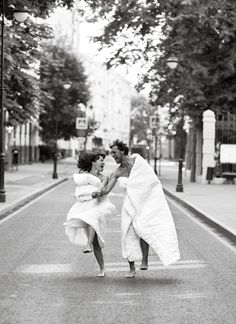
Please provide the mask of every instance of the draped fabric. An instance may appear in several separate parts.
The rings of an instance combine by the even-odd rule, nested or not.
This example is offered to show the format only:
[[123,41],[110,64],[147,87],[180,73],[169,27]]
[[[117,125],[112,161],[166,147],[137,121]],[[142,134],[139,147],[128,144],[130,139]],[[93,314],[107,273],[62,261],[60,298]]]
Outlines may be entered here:
[[[175,263],[180,257],[177,236],[174,221],[168,205],[160,182],[150,165],[139,155],[137,155],[129,177],[130,178],[125,178],[127,183],[126,192],[122,210],[122,220],[121,224],[122,238],[122,251],[123,257],[128,258],[129,261],[134,261],[141,258],[140,257],[139,237],[146,241],[159,257],[162,263],[166,266]],[[131,230],[133,226],[134,231]]]

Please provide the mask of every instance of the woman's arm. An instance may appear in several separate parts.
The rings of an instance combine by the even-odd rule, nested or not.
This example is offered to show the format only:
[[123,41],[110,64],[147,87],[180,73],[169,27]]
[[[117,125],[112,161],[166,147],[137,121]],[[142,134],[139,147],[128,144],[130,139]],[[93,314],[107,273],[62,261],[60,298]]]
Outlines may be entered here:
[[109,181],[105,187],[100,190],[100,195],[107,195],[114,187],[117,181],[117,177],[114,175],[112,175]]
[[101,183],[101,187],[100,190],[104,188],[105,188],[109,181],[109,177],[104,175],[103,175]]
[[100,197],[104,195],[106,195],[112,190],[116,183],[117,179],[117,178],[116,174],[112,175],[111,176],[111,177],[109,181],[105,187],[104,187],[100,190],[93,193],[92,196],[94,198]]

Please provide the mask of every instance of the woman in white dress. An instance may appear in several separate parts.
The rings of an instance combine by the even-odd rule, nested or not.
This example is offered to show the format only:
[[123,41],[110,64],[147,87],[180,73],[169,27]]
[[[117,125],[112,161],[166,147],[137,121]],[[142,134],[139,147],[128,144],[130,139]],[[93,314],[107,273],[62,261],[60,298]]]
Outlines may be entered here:
[[102,249],[105,243],[102,234],[102,230],[105,224],[107,216],[110,216],[115,209],[114,205],[110,202],[106,196],[95,199],[92,198],[91,194],[96,190],[102,189],[108,183],[108,178],[101,174],[104,167],[104,159],[105,155],[91,152],[84,152],[80,155],[77,167],[79,168],[79,172],[73,175],[73,179],[76,185],[75,194],[76,202],[70,209],[67,215],[67,219],[64,225],[66,226],[66,233],[71,243],[79,245],[85,245],[84,253],[89,253],[93,251],[96,259],[100,268],[99,277],[104,277],[105,275],[104,261],[103,256]]

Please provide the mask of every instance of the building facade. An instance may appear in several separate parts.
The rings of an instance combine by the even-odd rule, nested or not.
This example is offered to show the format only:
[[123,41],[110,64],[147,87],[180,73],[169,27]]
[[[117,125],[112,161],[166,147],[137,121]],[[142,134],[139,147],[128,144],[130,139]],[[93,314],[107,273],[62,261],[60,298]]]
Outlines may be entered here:
[[[105,64],[94,60],[94,52],[90,53],[89,46],[84,45],[84,37],[85,29],[89,29],[90,33],[94,33],[93,24],[87,24],[83,18],[84,14],[83,5],[81,9],[81,1],[75,1],[74,9],[70,11],[61,9],[57,11],[52,23],[56,32],[55,37],[66,39],[66,46],[71,49],[74,54],[83,64],[87,76],[91,94],[91,100],[87,103],[86,112],[88,118],[93,118],[96,122],[97,127],[86,139],[86,149],[92,149],[98,147],[104,150],[108,150],[110,144],[116,139],[120,139],[129,144],[130,128],[130,120],[131,100],[134,90],[125,78],[111,69],[107,70]],[[83,148],[84,139],[79,136],[67,142],[59,141],[60,148],[72,151],[74,153]]]

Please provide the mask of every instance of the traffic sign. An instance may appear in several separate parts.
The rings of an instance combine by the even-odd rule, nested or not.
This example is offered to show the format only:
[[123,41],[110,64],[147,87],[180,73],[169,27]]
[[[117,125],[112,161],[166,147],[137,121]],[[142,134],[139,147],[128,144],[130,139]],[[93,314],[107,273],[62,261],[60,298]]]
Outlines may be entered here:
[[86,130],[88,128],[88,124],[87,119],[86,117],[77,117],[76,120],[76,129],[81,130]]
[[149,124],[150,128],[157,128],[158,124],[158,116],[154,115],[152,115],[151,117],[150,115]]

